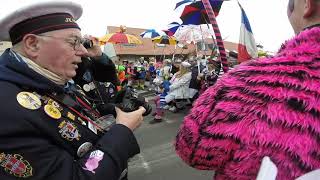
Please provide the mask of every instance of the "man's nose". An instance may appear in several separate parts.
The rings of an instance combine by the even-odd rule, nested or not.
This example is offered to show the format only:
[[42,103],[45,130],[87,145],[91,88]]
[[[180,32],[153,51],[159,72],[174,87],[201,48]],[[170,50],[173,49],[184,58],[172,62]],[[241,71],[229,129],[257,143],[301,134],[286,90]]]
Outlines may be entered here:
[[87,55],[88,53],[87,49],[81,44],[80,46],[76,51],[76,55],[79,56],[83,57]]

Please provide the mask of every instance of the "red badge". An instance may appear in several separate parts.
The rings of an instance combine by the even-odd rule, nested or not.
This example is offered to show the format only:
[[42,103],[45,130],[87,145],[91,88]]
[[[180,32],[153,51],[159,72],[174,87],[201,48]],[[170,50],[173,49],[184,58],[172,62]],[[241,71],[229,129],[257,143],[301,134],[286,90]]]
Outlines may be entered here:
[[24,177],[24,178],[32,176],[32,170],[33,170],[29,162],[25,160],[24,160],[22,156],[18,154],[13,154],[15,155],[1,153],[0,156],[0,166],[2,166],[6,172],[12,174],[17,177]]

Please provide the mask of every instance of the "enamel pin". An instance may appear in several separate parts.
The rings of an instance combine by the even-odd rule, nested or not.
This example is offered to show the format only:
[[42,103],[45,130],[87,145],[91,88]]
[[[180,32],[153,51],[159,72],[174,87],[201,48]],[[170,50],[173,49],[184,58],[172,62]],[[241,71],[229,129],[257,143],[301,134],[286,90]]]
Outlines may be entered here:
[[79,140],[81,136],[79,133],[78,129],[77,129],[76,125],[73,124],[73,123],[65,121],[63,121],[58,125],[60,126],[58,126],[60,130],[59,131],[59,132],[63,138],[69,141],[73,141],[74,139]]
[[25,108],[33,110],[39,109],[41,106],[41,102],[39,98],[34,94],[29,92],[20,92],[19,94],[18,92],[17,99],[18,103]]
[[0,166],[4,168],[5,171],[17,177],[21,177],[25,178],[29,177],[33,175],[32,173],[33,169],[28,161],[24,160],[22,156],[18,154],[13,154],[15,155],[1,153],[0,156]]
[[60,119],[61,117],[61,113],[55,106],[47,104],[47,105],[44,106],[44,110],[47,115],[54,119]]

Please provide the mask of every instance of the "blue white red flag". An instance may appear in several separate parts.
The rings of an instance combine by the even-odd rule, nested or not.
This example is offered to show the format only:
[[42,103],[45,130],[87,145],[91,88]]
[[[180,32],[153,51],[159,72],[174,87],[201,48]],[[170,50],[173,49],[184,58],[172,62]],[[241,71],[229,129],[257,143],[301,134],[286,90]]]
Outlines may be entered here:
[[244,10],[240,4],[241,3],[238,3],[241,10],[242,18],[241,19],[240,37],[238,47],[238,62],[240,63],[248,60],[254,58],[258,57],[258,53],[255,41],[251,27],[247,16]]

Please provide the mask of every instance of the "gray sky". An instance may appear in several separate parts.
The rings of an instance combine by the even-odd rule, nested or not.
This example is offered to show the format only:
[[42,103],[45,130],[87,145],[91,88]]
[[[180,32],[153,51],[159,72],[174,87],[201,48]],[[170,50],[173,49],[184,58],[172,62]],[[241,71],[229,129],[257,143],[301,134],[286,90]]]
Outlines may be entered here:
[[[105,34],[107,26],[111,25],[114,26],[125,25],[129,27],[144,28],[152,28],[165,29],[170,22],[179,20],[179,14],[183,8],[174,11],[175,4],[179,0],[116,0],[72,0],[81,4],[85,10],[79,21],[83,34],[90,34],[99,37]],[[239,0],[246,12],[250,22],[257,43],[262,44],[267,50],[276,51],[283,41],[293,36],[293,32],[286,16],[286,10],[287,0]],[[241,15],[237,2],[233,0],[229,2],[224,2],[221,9],[220,14],[217,18],[222,35],[225,40],[238,43]],[[39,2],[39,0],[10,0],[0,6],[0,16],[26,3],[35,2]]]

